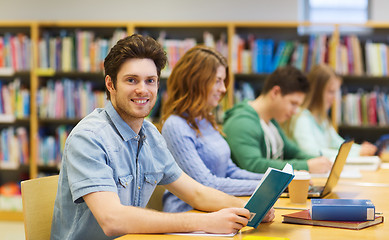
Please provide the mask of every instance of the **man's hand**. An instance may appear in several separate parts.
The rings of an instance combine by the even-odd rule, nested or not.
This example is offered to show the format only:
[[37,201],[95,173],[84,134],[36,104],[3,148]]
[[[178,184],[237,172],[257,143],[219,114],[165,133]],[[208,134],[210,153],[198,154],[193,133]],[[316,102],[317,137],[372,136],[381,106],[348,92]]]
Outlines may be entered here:
[[205,232],[216,233],[235,233],[245,226],[247,225],[249,217],[250,217],[250,213],[247,209],[243,208],[225,208],[215,212],[204,214],[204,224],[203,228]]
[[360,155],[361,156],[372,156],[376,153],[377,149],[378,148],[374,145],[368,142],[364,142],[361,144]]
[[309,159],[307,162],[310,174],[311,173],[326,173],[330,171],[333,163],[327,158],[322,156],[323,157],[312,158],[314,159]]
[[273,207],[267,212],[267,213],[265,217],[263,218],[262,222],[269,222],[273,221],[274,217],[275,219],[275,213],[274,215],[275,211]]

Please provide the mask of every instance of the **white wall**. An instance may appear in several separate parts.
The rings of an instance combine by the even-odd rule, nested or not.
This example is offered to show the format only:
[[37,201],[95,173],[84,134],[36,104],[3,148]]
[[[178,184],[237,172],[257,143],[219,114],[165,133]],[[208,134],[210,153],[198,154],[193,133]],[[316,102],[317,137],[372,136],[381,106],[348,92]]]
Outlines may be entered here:
[[389,16],[388,12],[389,8],[389,1],[387,0],[371,0],[371,16],[373,21],[384,21],[389,22]]
[[[299,21],[299,6],[304,0],[0,0],[0,21],[20,21],[24,20],[51,21],[63,20],[120,21]],[[389,22],[389,0],[371,0],[371,17],[373,21],[385,21]]]
[[299,0],[0,0],[0,21],[24,20],[51,21],[62,20],[123,21],[234,21],[298,21],[298,4]]

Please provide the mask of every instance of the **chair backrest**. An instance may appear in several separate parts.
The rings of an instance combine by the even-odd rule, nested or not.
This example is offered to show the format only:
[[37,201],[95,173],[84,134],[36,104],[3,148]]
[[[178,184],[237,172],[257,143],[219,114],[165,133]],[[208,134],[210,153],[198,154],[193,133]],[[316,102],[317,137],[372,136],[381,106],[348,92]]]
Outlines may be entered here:
[[21,183],[21,188],[23,207],[25,234],[27,240],[50,240],[51,226],[55,200],[57,192],[59,175],[45,177],[23,181]]
[[154,191],[146,207],[147,208],[153,209],[155,210],[162,211],[163,209],[163,207],[162,198],[165,191],[165,188],[161,186],[157,185],[157,186]]

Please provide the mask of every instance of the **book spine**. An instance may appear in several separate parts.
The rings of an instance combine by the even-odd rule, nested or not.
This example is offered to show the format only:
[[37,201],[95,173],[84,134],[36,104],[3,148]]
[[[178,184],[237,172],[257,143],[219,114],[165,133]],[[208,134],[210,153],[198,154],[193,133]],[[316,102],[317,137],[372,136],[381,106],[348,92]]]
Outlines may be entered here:
[[351,206],[343,205],[339,206],[319,205],[312,205],[312,220],[319,220],[342,221],[363,221],[374,220],[374,216],[375,210],[374,206]]

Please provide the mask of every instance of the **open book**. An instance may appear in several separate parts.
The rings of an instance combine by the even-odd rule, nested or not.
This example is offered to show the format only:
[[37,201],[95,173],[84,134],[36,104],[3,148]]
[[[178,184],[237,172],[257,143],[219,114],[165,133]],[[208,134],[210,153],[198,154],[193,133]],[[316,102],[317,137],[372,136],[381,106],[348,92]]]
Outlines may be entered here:
[[272,168],[268,168],[263,177],[259,183],[256,189],[250,198],[245,207],[247,209],[250,211],[250,218],[247,226],[256,228],[279,197],[289,184],[294,177],[292,165],[286,164],[282,171],[277,169]]

